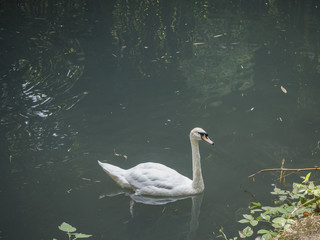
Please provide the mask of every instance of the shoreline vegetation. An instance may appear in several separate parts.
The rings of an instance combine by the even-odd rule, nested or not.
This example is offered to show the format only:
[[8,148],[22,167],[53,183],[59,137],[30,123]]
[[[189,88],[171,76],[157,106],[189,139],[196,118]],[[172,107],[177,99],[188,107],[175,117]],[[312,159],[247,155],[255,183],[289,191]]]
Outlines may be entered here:
[[[304,212],[302,218],[295,219],[291,227],[286,230],[275,237],[269,238],[272,240],[318,240],[320,235],[320,199],[319,190],[320,186],[316,186],[318,191],[312,192],[316,194],[309,200],[299,205],[289,217],[289,218],[300,208],[309,204],[315,203],[316,204],[313,212]],[[291,174],[292,172],[313,171],[320,170],[320,167],[302,168],[297,169],[293,169],[283,168],[285,160],[283,158],[281,168],[267,169],[263,169],[249,176],[249,178],[253,178],[258,174],[264,172],[276,171],[280,171],[279,181],[284,183],[283,184],[287,187],[285,183],[285,177]],[[303,183],[308,183],[311,172],[304,179]],[[314,189],[312,185],[313,182],[310,181],[312,189],[305,188],[306,191],[311,191]],[[285,174],[286,171],[291,173]]]
[[[281,168],[263,169],[247,177],[255,181],[256,175],[266,172],[280,171],[279,181],[284,185],[285,190],[275,187],[271,194],[276,196],[272,206],[265,206],[258,202],[251,202],[249,205],[248,213],[241,215],[244,217],[237,222],[248,225],[243,230],[239,231],[240,239],[248,239],[263,240],[315,240],[319,239],[320,233],[320,184],[319,178],[315,173],[312,181],[310,178],[312,171],[316,172],[320,170],[320,167],[316,167],[293,169],[284,167],[285,160],[283,158]],[[310,171],[305,177],[301,175],[302,183],[293,183],[292,187],[288,187],[285,178],[295,172],[301,172],[304,171]],[[221,227],[219,231],[222,235],[216,236],[227,240],[237,240],[239,237],[228,238]]]

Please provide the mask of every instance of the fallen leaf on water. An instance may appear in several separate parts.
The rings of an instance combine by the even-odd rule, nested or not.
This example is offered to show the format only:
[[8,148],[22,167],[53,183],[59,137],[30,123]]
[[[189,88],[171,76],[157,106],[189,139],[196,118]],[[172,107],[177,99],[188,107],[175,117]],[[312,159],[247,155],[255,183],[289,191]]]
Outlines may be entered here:
[[87,181],[93,181],[91,179],[85,178],[84,177],[80,179]]
[[206,44],[202,42],[197,42],[192,44],[195,46],[200,45]]
[[286,94],[287,92],[287,91],[282,85],[281,88],[282,92]]

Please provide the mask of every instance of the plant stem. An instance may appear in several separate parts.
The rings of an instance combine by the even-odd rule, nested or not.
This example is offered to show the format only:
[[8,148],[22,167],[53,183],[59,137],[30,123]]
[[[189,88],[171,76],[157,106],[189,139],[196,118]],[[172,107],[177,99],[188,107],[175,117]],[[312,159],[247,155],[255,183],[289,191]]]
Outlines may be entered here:
[[291,217],[297,210],[306,205],[309,204],[309,203],[314,201],[318,199],[315,197],[314,198],[309,200],[306,202],[302,204],[298,207],[289,215],[287,219],[291,218]]

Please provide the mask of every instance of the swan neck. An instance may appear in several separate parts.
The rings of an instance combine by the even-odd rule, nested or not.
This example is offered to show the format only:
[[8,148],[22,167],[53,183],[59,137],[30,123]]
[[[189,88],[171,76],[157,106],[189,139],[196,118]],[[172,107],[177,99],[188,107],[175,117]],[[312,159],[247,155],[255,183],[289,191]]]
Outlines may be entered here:
[[199,148],[199,141],[190,139],[191,143],[192,153],[193,173],[193,181],[192,185],[193,187],[196,191],[198,193],[202,192],[204,189],[204,184],[202,176],[201,166]]

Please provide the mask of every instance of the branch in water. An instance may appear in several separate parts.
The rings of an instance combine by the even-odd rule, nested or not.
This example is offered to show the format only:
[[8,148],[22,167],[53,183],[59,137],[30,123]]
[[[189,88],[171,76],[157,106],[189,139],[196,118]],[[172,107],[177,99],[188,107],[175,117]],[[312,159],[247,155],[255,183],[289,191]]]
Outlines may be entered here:
[[280,167],[282,168],[265,169],[263,169],[247,177],[250,178],[251,178],[258,174],[263,172],[276,171],[293,171],[298,172],[303,171],[307,171],[320,170],[320,167],[307,168],[293,169],[288,168],[284,168]]

